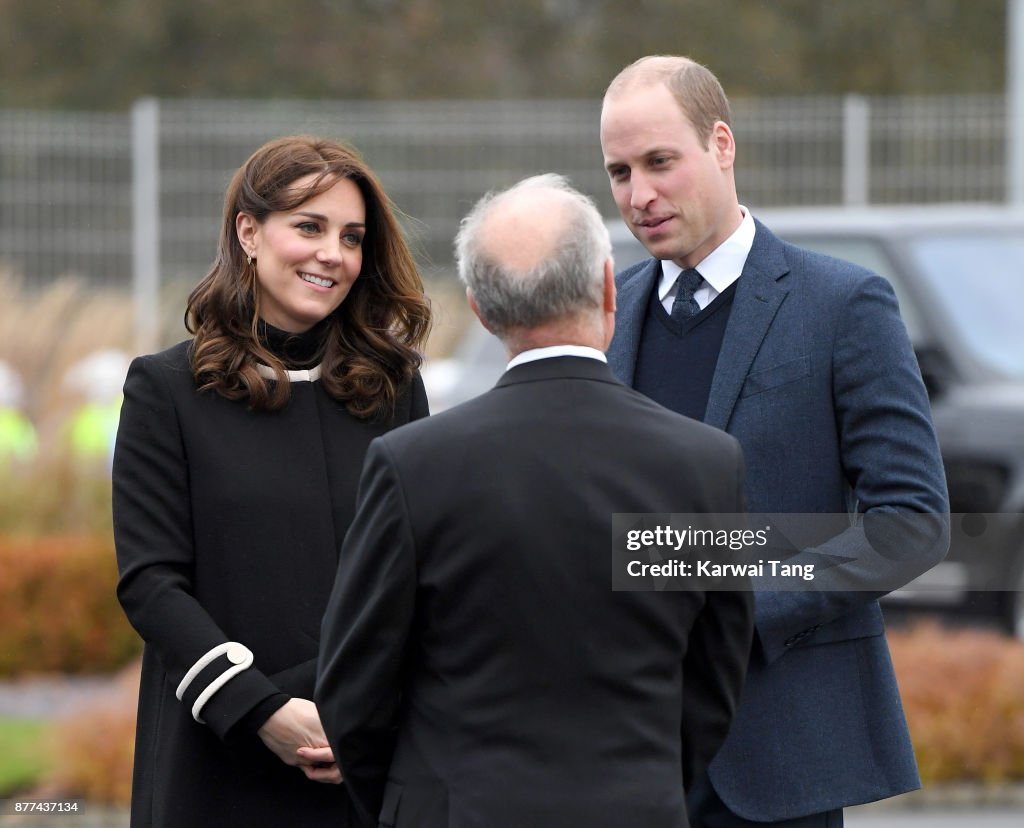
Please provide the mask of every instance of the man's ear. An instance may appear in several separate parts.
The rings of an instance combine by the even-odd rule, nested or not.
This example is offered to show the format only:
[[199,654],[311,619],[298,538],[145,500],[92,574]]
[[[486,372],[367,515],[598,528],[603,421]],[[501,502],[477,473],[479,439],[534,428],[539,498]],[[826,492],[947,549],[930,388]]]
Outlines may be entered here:
[[603,351],[607,351],[613,337],[615,329],[615,318],[617,294],[614,275],[614,262],[609,257],[604,266],[603,306],[602,322],[603,326]]
[[736,149],[734,137],[729,126],[724,121],[716,121],[712,128],[709,144],[709,149],[715,152],[719,165],[723,169],[728,169],[734,166]]
[[466,292],[467,301],[471,309],[481,324],[488,332],[493,333],[493,332],[482,315],[471,289],[467,287]]
[[603,291],[604,313],[614,313],[617,309],[616,301],[617,297],[617,289],[615,284],[613,260],[609,258],[605,263],[604,270],[604,284]]

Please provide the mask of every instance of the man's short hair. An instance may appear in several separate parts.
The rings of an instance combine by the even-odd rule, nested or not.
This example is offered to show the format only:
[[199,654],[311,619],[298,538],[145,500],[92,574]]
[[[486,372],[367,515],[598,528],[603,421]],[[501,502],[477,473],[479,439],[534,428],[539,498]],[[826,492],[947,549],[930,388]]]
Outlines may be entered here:
[[[601,215],[592,201],[572,187],[563,175],[545,174],[528,178],[503,191],[493,191],[484,196],[463,220],[455,241],[456,257],[460,279],[471,290],[482,318],[490,330],[500,337],[511,328],[529,329],[554,320],[572,317],[601,308],[603,304],[604,263],[612,257],[610,237]],[[498,260],[481,241],[482,232],[492,211],[508,198],[520,194],[527,189],[547,190],[559,195],[557,206],[566,208],[561,213],[552,208],[552,217],[565,216],[552,250],[535,265],[523,271]]]
[[723,88],[713,72],[701,64],[682,56],[653,55],[641,58],[624,68],[610,83],[605,93],[605,99],[633,88],[662,83],[670,91],[693,128],[702,145],[707,148],[715,122],[721,121],[731,126],[731,109]]

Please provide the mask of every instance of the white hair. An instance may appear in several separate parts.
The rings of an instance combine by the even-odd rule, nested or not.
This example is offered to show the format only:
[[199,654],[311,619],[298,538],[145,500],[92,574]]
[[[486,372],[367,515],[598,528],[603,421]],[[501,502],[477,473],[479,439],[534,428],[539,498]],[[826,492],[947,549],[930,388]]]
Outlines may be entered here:
[[[455,242],[456,257],[460,279],[472,292],[482,318],[493,332],[500,336],[510,328],[533,328],[543,323],[601,308],[603,299],[604,264],[611,256],[611,244],[608,231],[597,208],[589,198],[572,187],[564,176],[549,173],[526,178],[504,191],[493,191],[481,198],[461,223]],[[480,242],[481,231],[494,208],[527,189],[548,191],[560,195],[568,214],[554,249],[536,265],[525,271],[518,271],[485,252]]]

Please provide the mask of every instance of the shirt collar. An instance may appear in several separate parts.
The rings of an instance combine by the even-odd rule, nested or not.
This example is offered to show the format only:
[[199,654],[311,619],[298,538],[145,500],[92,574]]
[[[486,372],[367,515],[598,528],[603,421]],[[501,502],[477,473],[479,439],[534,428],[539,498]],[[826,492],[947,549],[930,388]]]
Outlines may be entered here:
[[508,363],[506,371],[518,365],[543,359],[565,356],[571,356],[595,359],[606,363],[607,359],[604,353],[597,349],[586,346],[565,344],[531,349],[521,352]]
[[[755,225],[750,211],[745,206],[739,205],[744,217],[739,226],[726,240],[694,267],[714,290],[714,295],[720,294],[740,277],[753,243],[755,232]],[[661,260],[662,273],[658,288],[659,300],[664,301],[674,286],[682,267],[669,260]]]

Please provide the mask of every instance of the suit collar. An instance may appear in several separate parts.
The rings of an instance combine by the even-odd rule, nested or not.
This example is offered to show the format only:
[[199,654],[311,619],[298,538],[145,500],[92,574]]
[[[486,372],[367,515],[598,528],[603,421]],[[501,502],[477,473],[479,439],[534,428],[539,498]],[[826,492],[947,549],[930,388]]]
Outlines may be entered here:
[[568,356],[560,356],[528,362],[514,367],[506,371],[499,379],[495,387],[499,388],[520,383],[569,378],[593,380],[618,384],[608,365],[598,360],[584,357]]
[[783,245],[766,227],[755,219],[756,232],[753,245],[741,275],[736,284],[736,292],[710,391],[704,422],[725,430],[752,363],[777,312],[788,292],[788,288],[778,281],[789,272]]

